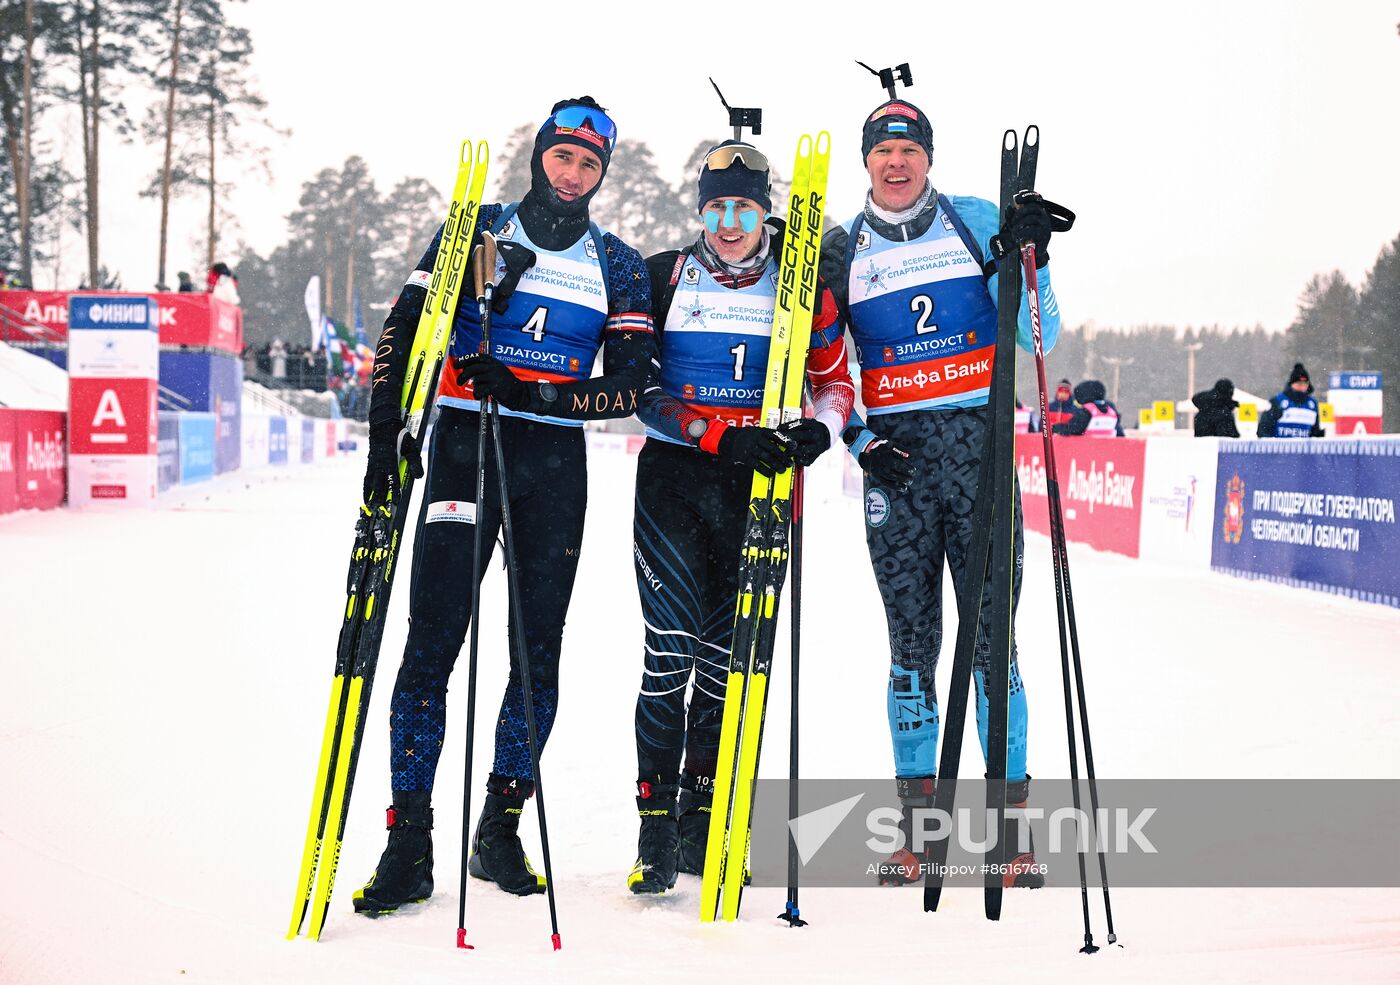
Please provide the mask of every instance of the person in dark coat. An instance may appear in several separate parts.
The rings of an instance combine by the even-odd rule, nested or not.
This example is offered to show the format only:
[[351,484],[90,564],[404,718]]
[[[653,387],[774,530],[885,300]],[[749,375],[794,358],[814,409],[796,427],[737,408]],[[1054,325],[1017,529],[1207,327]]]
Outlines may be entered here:
[[1054,425],[1053,433],[1068,436],[1082,435],[1111,438],[1124,436],[1120,414],[1114,404],[1106,399],[1106,390],[1102,382],[1095,380],[1086,380],[1077,385],[1072,392],[1077,404],[1069,421]]
[[1234,398],[1234,385],[1230,379],[1218,379],[1213,388],[1193,394],[1192,401],[1198,411],[1194,421],[1194,435],[1198,437],[1223,437],[1240,438],[1233,413],[1239,404]]
[[1046,420],[1043,424],[1051,426],[1068,423],[1076,410],[1072,394],[1072,385],[1068,379],[1062,379],[1057,382],[1054,398],[1048,402]]
[[1314,390],[1304,365],[1299,363],[1294,366],[1285,389],[1272,398],[1270,408],[1261,415],[1258,428],[1258,437],[1322,437],[1326,434],[1320,426],[1320,409],[1316,400],[1312,395]]

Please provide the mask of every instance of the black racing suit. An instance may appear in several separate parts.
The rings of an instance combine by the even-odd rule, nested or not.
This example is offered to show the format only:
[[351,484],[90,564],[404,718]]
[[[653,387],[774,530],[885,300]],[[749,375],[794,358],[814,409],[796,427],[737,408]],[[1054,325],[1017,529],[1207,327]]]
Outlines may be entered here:
[[[560,643],[580,552],[587,496],[584,432],[566,420],[627,416],[635,411],[637,395],[649,377],[654,352],[648,282],[640,255],[612,235],[591,229],[586,218],[562,221],[534,205],[530,193],[512,218],[542,250],[570,250],[587,235],[606,256],[606,314],[598,312],[596,329],[602,346],[603,375],[554,385],[558,396],[549,401],[538,382],[529,383],[530,407],[520,414],[502,413],[501,427],[534,708],[540,744],[548,738],[557,706]],[[469,627],[474,520],[482,521],[486,554],[478,569],[484,575],[501,519],[495,457],[488,439],[484,504],[475,504],[478,412],[469,408],[442,405],[428,450],[427,472],[413,555],[409,634],[391,702],[391,781],[396,806],[427,805],[443,741],[447,682]],[[432,270],[442,230],[437,233],[395,305],[379,342],[374,386],[396,396],[401,388],[413,334],[426,296],[424,273]],[[532,780],[520,676],[514,658],[498,721],[493,772],[502,777]],[[516,359],[500,345],[519,341],[525,317],[512,306],[494,319],[493,353],[526,380],[542,380],[527,358]],[[473,299],[462,298],[454,325],[454,350],[470,351],[480,336]],[[510,235],[499,205],[483,206],[476,231]],[[451,360],[444,369],[443,391],[452,390],[455,374]]]

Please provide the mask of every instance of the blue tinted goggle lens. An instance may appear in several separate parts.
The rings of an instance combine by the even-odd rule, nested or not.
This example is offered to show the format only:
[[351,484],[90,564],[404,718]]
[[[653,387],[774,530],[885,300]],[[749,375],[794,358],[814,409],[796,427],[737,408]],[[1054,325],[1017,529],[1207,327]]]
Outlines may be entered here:
[[610,146],[615,142],[617,135],[616,125],[604,112],[588,106],[574,105],[562,108],[546,122],[542,130],[552,124],[557,128],[569,130],[577,130],[586,126],[606,141]]
[[[758,228],[759,216],[757,210],[751,209],[745,209],[737,213],[738,224],[745,233],[752,233]],[[707,208],[703,215],[707,229],[712,234],[717,233],[721,224],[721,214],[713,209]],[[736,203],[732,200],[724,200],[724,210],[722,218],[722,224],[727,228],[733,228],[735,224]]]

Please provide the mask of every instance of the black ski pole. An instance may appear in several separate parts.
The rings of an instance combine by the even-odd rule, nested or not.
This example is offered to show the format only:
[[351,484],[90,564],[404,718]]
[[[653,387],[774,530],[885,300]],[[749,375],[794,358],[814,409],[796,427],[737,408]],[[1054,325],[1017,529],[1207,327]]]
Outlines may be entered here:
[[792,823],[797,817],[799,809],[798,787],[799,769],[799,677],[802,564],[802,541],[805,476],[805,470],[799,466],[794,466],[792,501],[792,526],[790,542],[791,576],[791,681],[789,788],[788,805],[789,830],[788,849],[788,893],[785,911],[777,915],[794,927],[806,926],[808,922],[800,918],[798,902],[799,864],[795,832]]
[[[538,815],[552,932],[551,940],[554,951],[562,947],[559,930],[542,780],[539,761],[539,745],[533,701],[529,657],[525,642],[508,489],[498,409],[493,398],[483,402],[485,412],[489,413],[497,472],[510,612],[509,625],[512,647],[515,651],[517,672],[520,677]],[[489,315],[483,322],[484,343],[489,353]]]
[[[481,560],[483,549],[483,520],[485,485],[485,454],[487,430],[487,416],[483,411],[479,416],[473,527],[473,570],[467,692],[467,708],[459,895],[459,926],[457,932],[457,946],[468,950],[473,946],[466,943],[465,915],[470,844],[471,800],[474,748],[476,683],[479,647]],[[489,337],[496,251],[495,237],[489,232],[484,232],[482,243],[472,252],[472,268],[479,313],[483,331],[483,352],[489,353]]]

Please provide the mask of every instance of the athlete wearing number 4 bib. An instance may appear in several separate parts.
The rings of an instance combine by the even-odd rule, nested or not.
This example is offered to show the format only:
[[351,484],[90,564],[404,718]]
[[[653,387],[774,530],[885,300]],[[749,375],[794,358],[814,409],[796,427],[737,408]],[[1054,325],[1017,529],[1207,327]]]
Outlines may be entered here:
[[[1061,324],[1048,270],[1049,218],[1037,199],[1003,217],[993,203],[977,198],[939,194],[928,180],[933,135],[925,113],[904,99],[893,99],[879,106],[864,123],[862,153],[872,184],[863,213],[823,238],[823,272],[855,343],[868,424],[854,420],[844,437],[865,471],[866,540],[887,616],[891,661],[887,703],[906,847],[895,853],[881,882],[903,883],[919,879],[922,857],[909,849],[913,810],[932,806],[939,722],[933,676],[942,640],[942,581],[945,556],[958,592],[964,587],[997,330],[997,275],[990,244],[1000,230],[1009,241],[1035,240],[1044,348],[1053,348]],[[1009,804],[1026,801],[1026,704],[1013,644],[1007,773]],[[985,595],[974,660],[979,734],[986,757],[988,699],[985,691],[991,606]],[[1016,885],[1042,885],[1028,853],[1013,860]],[[1022,547],[1020,492],[1016,493],[1014,601],[1019,594]],[[1032,349],[1028,308],[1019,312],[1017,341],[1024,350]]]
[[[755,469],[770,474],[791,464],[809,465],[841,434],[855,397],[839,332],[828,345],[814,333],[806,370],[815,398],[815,415],[774,430],[759,426],[784,224],[767,216],[771,208],[768,161],[754,146],[729,140],[708,152],[699,177],[698,207],[706,228],[692,246],[648,258],[659,353],[659,384],[644,392],[639,413],[649,436],[639,455],[634,520],[634,560],[644,622],[644,670],[635,713],[638,767],[639,850],[628,884],[634,893],[661,893],[675,885],[678,871],[702,874],[738,585],[738,566]],[[813,326],[834,323],[837,306],[827,293]]]
[[[476,230],[492,232],[499,244],[490,354],[481,354],[482,330],[477,304],[462,292],[437,402],[441,409],[429,449],[426,488],[414,543],[408,638],[390,706],[392,805],[388,845],[370,882],[355,894],[355,909],[373,915],[432,894],[431,794],[444,736],[446,685],[469,626],[475,523],[484,524],[485,573],[501,519],[495,456],[487,446],[485,503],[475,501],[479,400],[489,396],[497,401],[509,491],[531,681],[521,681],[514,659],[496,727],[494,764],[472,842],[470,873],[520,896],[544,891],[545,886],[526,858],[516,831],[535,784],[525,722],[523,687],[530,687],[540,746],[545,746],[556,714],[561,639],[583,538],[587,483],[583,419],[631,416],[654,355],[649,282],[639,253],[589,221],[588,205],[606,172],[616,137],[616,126],[590,97],[558,102],[536,136],[531,162],[532,187],[520,203],[482,206]],[[370,465],[365,485],[389,483],[400,452],[421,475],[416,444],[399,423],[396,399],[441,237],[439,230],[405,286],[384,328],[376,358],[370,417]],[[604,374],[592,378],[595,356],[602,350]]]

